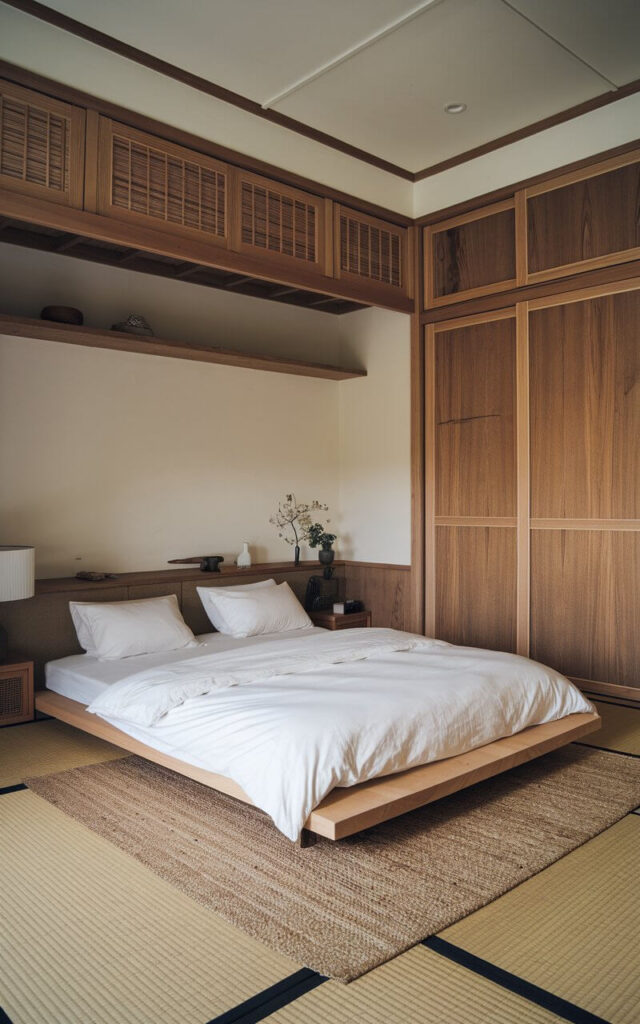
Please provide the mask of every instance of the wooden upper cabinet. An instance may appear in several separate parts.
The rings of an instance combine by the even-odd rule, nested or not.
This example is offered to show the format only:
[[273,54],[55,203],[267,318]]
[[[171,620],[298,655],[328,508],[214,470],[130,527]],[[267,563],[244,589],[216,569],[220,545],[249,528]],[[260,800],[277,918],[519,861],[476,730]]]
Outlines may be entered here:
[[0,85],[0,184],[3,188],[80,209],[83,203],[83,181],[85,114],[83,110],[34,91],[1,80]]
[[533,283],[640,258],[640,151],[637,150],[526,189],[528,282]]
[[357,282],[373,295],[392,291],[412,295],[412,275],[408,229],[390,223],[350,209],[335,203],[334,218],[334,273],[336,278]]
[[325,274],[331,270],[326,266],[327,247],[325,241],[325,202],[323,198],[258,175],[236,168],[233,173],[232,227],[231,246],[235,251],[259,257],[266,268],[269,264],[297,269],[301,273]]
[[[519,283],[516,265],[516,221],[515,198],[504,201],[424,228],[425,306],[430,308],[513,288]],[[521,275],[524,268],[518,268]]]
[[97,165],[97,212],[107,216],[186,235],[221,246],[228,245],[228,169],[226,165],[207,156],[102,117],[99,122]]

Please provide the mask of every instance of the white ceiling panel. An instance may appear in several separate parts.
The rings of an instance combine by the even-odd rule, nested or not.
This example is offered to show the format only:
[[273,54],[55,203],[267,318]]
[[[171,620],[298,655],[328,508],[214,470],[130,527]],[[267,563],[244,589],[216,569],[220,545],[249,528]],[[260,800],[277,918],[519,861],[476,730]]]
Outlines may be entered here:
[[625,84],[640,77],[640,0],[509,0],[510,4],[618,86]]
[[295,0],[111,0],[46,0],[49,7],[153,55],[261,103],[284,91],[292,84],[420,6],[419,0]]
[[[603,79],[499,0],[446,0],[274,105],[276,109],[414,171],[441,161],[602,93],[608,88]],[[458,100],[469,105],[466,113],[454,117],[443,112],[444,103]]]

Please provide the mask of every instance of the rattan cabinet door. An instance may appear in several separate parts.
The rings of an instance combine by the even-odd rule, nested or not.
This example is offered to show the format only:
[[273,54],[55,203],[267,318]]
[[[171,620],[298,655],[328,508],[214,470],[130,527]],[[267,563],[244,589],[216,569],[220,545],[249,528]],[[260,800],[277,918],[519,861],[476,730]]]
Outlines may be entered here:
[[234,219],[232,247],[235,251],[260,258],[264,265],[271,264],[275,267],[294,269],[297,275],[324,275],[329,272],[326,261],[327,249],[325,242],[326,208],[327,202],[323,198],[241,169],[236,169],[233,193]]
[[361,290],[369,293],[373,300],[378,296],[403,293],[409,297],[412,293],[412,273],[410,267],[409,237],[407,229],[336,204],[334,216],[334,273],[337,278],[358,283]]
[[228,245],[228,169],[226,165],[210,157],[102,117],[99,126],[97,212],[107,216],[184,235],[224,247]]
[[5,81],[0,81],[0,186],[11,191],[77,208],[83,206],[83,188],[85,121],[85,110]]

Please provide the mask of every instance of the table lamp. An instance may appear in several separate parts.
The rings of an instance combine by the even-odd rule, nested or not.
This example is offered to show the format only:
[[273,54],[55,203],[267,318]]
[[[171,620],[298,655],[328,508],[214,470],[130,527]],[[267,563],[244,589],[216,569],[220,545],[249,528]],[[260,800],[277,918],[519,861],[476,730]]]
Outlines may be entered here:
[[[32,546],[12,545],[0,545],[0,602],[14,601],[28,598],[34,596],[34,580],[35,550]],[[6,660],[8,649],[8,636],[6,631],[0,624],[0,663]]]

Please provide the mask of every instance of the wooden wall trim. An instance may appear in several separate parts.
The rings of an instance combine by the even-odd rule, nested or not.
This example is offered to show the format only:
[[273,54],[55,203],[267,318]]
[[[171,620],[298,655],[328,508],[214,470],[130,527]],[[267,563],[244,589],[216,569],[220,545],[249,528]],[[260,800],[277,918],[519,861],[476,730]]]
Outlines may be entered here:
[[420,319],[422,324],[436,323],[436,327],[464,314],[472,317],[484,312],[490,313],[522,301],[528,301],[530,306],[539,298],[543,305],[550,296],[557,295],[564,296],[574,290],[579,290],[591,287],[595,288],[618,282],[621,291],[625,291],[625,283],[635,278],[640,272],[640,259],[624,262],[594,270],[589,270],[556,280],[531,284],[494,295],[487,295],[467,301],[460,301],[457,305],[444,308],[431,309],[422,313]]
[[264,175],[274,180],[342,203],[352,208],[381,218],[399,226],[410,226],[413,222],[412,218],[396,211],[368,201],[269,163],[242,153],[116,104],[24,69],[0,59],[0,77],[25,87],[92,111],[103,116],[187,148],[238,167]]
[[608,695],[622,698],[640,704],[640,695],[638,689],[618,684],[583,679],[576,677],[569,677],[581,690],[591,694],[597,694]]
[[517,478],[517,593],[516,597],[517,629],[517,653],[528,657],[530,646],[530,436],[529,381],[529,325],[527,303],[521,303],[516,306],[516,454]]
[[435,456],[436,402],[436,381],[435,348],[436,330],[433,324],[425,329],[424,387],[425,391],[425,513],[424,520],[425,554],[425,633],[430,636],[435,636],[436,622],[436,575],[435,552],[436,529],[435,514],[436,503],[435,498],[436,473]]
[[425,628],[425,428],[425,395],[424,388],[425,354],[423,331],[418,313],[423,304],[423,249],[422,234],[417,228],[413,228],[413,268],[415,281],[414,292],[416,307],[411,319],[410,386],[410,447],[411,497],[411,628],[418,633],[423,633]]

